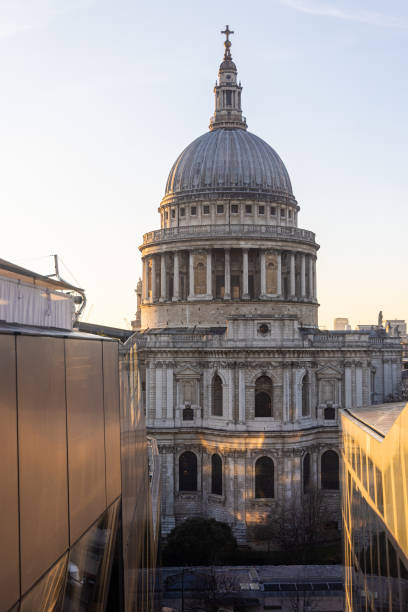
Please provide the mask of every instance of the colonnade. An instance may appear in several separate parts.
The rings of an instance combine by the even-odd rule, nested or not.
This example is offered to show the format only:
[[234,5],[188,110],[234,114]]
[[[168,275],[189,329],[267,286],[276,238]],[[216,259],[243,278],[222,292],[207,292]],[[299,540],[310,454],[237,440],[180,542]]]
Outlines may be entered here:
[[[316,299],[316,256],[299,251],[268,249],[252,249],[244,247],[237,249],[226,248],[222,249],[200,249],[182,250],[150,255],[143,257],[143,303],[149,303],[185,300],[211,300],[219,297],[224,300],[239,299],[243,300],[279,298],[312,300]],[[218,296],[214,281],[214,250],[219,254],[223,250],[223,294]],[[235,275],[232,276],[231,251],[234,251]],[[250,251],[256,259],[249,268],[249,255]],[[239,273],[237,276],[237,254],[239,258]],[[184,286],[182,291],[181,282],[182,275],[184,279]],[[197,269],[201,266],[200,275]],[[232,280],[236,285],[232,287]]]

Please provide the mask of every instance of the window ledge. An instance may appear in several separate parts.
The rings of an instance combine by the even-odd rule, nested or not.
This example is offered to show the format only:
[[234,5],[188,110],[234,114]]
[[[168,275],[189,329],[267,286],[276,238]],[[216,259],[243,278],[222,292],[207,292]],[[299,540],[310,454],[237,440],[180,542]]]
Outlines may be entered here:
[[225,496],[212,493],[209,493],[208,496],[208,501],[209,501],[220,504],[225,502]]

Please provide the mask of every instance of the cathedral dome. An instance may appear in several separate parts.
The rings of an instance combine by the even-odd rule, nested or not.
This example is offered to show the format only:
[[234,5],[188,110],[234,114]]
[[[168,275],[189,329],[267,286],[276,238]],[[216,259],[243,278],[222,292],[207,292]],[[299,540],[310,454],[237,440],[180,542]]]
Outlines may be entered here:
[[262,139],[240,127],[231,129],[217,128],[199,137],[183,150],[175,162],[168,177],[163,203],[175,203],[195,199],[218,199],[241,198],[284,203],[296,205],[288,173],[281,159],[274,149]]

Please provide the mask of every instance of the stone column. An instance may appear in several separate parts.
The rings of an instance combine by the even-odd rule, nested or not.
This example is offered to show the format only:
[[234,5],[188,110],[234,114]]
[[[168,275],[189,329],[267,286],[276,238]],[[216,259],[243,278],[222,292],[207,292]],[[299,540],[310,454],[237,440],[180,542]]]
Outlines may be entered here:
[[345,397],[345,405],[344,407],[348,409],[352,408],[352,371],[351,364],[347,364],[344,371]]
[[155,301],[157,297],[156,266],[156,260],[155,256],[152,256],[151,263],[152,263],[151,268],[151,285],[152,289],[151,294],[151,301],[153,302]]
[[239,396],[239,423],[245,423],[245,370],[241,368],[239,370],[239,390],[238,388]]
[[224,249],[225,262],[224,275],[225,273],[224,286],[224,300],[228,300],[231,299],[231,286],[230,263],[230,250],[231,249],[228,248]]
[[278,296],[282,296],[282,256],[280,251],[277,255],[277,292]]
[[295,255],[294,253],[290,253],[290,296],[293,297],[296,295],[295,274]]
[[249,299],[248,286],[248,249],[243,247],[242,251],[243,265],[242,288],[242,298],[245,299]]
[[265,250],[261,248],[260,253],[260,297],[265,297],[266,295],[266,271]]
[[206,270],[206,291],[207,295],[211,300],[213,296],[212,291],[212,251],[211,249],[207,251]]
[[150,385],[151,369],[149,363],[146,364],[145,383],[145,410],[147,423],[148,425],[151,419],[150,408]]
[[232,367],[229,367],[227,371],[228,381],[228,406],[227,419],[232,422],[234,421],[233,409],[234,405],[234,387],[233,378],[234,372]]
[[156,391],[155,414],[155,418],[158,419],[162,418],[162,393],[163,367],[156,367],[155,386]]
[[195,297],[194,296],[194,255],[193,251],[190,251],[189,254],[189,298]]
[[355,407],[359,407],[363,406],[363,372],[362,368],[360,364],[358,364],[355,369],[355,394],[356,398],[355,403]]
[[172,300],[177,302],[180,298],[179,293],[179,279],[180,281],[179,274],[179,253],[175,252],[173,258],[174,256],[173,275],[173,295]]
[[166,415],[168,420],[173,420],[173,369],[170,363],[167,367],[167,413]]
[[309,282],[308,293],[310,298],[314,298],[313,291],[314,284],[313,279],[313,260],[312,256],[309,256]]
[[167,289],[166,284],[167,279],[166,272],[167,274],[166,265],[166,256],[165,254],[161,254],[161,261],[160,259],[161,267],[161,277],[160,298],[160,302],[162,302],[166,300]]
[[143,261],[143,282],[142,286],[143,290],[143,301],[147,301],[148,299],[148,258],[144,256]]
[[313,258],[313,296],[316,300],[317,294],[317,286],[316,267],[316,258]]
[[306,258],[305,254],[301,254],[301,297],[305,299],[306,293]]
[[290,422],[291,420],[291,370],[287,366],[283,366],[283,422]]

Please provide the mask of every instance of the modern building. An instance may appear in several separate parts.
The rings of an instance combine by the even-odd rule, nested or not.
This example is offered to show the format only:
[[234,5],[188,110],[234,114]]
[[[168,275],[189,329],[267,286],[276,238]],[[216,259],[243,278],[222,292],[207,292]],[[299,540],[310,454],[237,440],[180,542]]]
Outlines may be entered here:
[[339,317],[334,319],[334,331],[341,331],[350,330],[351,328],[349,324],[349,318]]
[[344,410],[342,414],[343,446],[343,514],[345,561],[346,611],[351,612],[384,610],[402,612],[408,609],[408,403],[396,403]]
[[402,340],[407,338],[407,324],[405,320],[397,319],[392,320],[386,320],[385,325],[386,331],[392,336],[400,337]]
[[0,513],[0,609],[25,611],[50,610],[151,610],[153,605],[152,587],[158,535],[158,453],[153,444],[150,449],[150,471],[144,417],[140,405],[136,352],[109,338],[82,333],[73,329],[76,312],[84,298],[84,291],[56,278],[47,278],[0,259],[0,443],[2,451]]
[[215,88],[215,110],[209,130],[188,145],[173,164],[159,209],[161,227],[142,236],[143,279],[137,290],[140,305],[134,324],[135,334],[131,340],[138,348],[148,430],[157,440],[162,462],[162,530],[166,534],[177,522],[196,514],[229,522],[239,541],[246,542],[248,526],[264,520],[275,507],[300,502],[305,491],[319,488],[328,506],[327,522],[340,521],[339,464],[339,410],[379,402],[400,385],[401,347],[396,339],[375,332],[319,331],[316,264],[318,248],[314,233],[298,226],[300,207],[294,195],[288,172],[278,153],[263,140],[249,131],[241,106],[242,89],[231,54],[230,30],[227,26],[224,54]]

